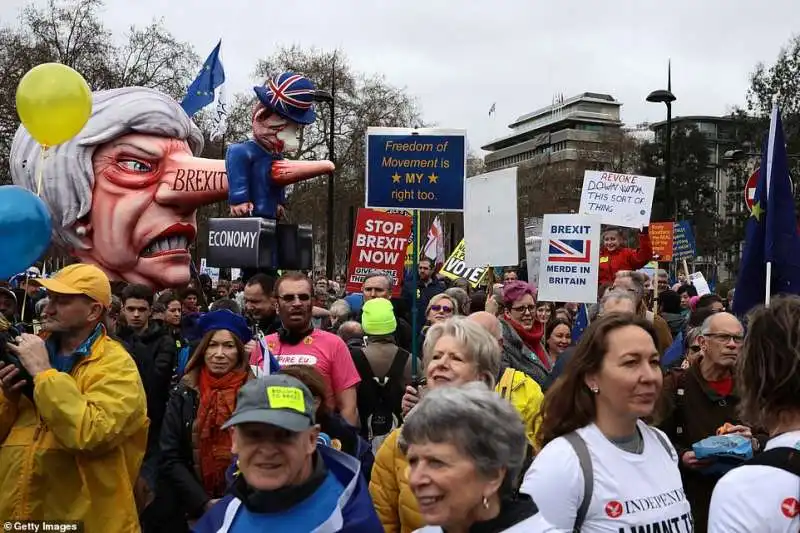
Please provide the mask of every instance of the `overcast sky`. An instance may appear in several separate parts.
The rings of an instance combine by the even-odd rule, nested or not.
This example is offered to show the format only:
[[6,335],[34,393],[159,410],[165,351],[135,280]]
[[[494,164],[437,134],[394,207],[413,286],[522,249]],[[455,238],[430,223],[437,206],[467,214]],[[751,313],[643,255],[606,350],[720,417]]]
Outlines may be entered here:
[[[344,50],[356,70],[384,73],[391,84],[402,86],[418,99],[425,120],[444,127],[467,128],[472,149],[506,133],[513,118],[550,103],[554,94],[562,93],[567,97],[585,91],[609,93],[622,102],[623,121],[630,125],[664,120],[664,106],[644,102],[649,91],[666,86],[667,59],[671,57],[676,115],[723,115],[732,105],[743,104],[750,72],[758,61],[772,62],[794,32],[800,32],[800,7],[797,0],[591,0],[495,0],[491,2],[444,0],[306,0],[291,2],[243,0],[210,1],[108,0],[103,19],[114,32],[122,35],[128,26],[148,24],[154,17],[163,17],[167,28],[182,40],[190,41],[203,59],[221,37],[226,76],[234,91],[247,90],[255,82],[250,77],[257,59],[269,55],[277,46],[294,44]],[[23,0],[0,0],[0,21],[9,21],[27,1]],[[497,112],[491,119],[487,115],[493,101]]]

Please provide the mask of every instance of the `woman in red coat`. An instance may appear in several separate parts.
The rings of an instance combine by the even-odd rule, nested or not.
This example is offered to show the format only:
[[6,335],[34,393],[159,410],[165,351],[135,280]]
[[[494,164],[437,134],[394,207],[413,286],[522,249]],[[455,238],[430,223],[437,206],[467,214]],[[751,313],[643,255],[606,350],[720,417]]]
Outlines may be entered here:
[[651,260],[653,255],[648,231],[648,227],[644,227],[639,234],[639,249],[622,247],[623,237],[621,228],[612,227],[603,231],[603,245],[600,251],[599,270],[599,276],[598,285],[613,284],[616,273],[621,270],[637,270],[642,268]]

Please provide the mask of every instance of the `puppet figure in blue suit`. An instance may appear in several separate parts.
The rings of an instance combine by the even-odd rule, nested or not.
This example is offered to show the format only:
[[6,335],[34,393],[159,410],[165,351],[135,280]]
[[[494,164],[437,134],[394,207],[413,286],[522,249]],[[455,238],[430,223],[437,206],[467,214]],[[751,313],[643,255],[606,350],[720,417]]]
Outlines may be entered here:
[[314,122],[316,118],[314,106],[315,86],[307,77],[291,72],[286,72],[268,80],[263,86],[253,87],[259,101],[252,112],[253,139],[229,146],[226,156],[226,168],[229,190],[230,213],[235,216],[253,216],[278,220],[284,215],[285,186],[333,171],[334,165],[329,161],[299,161],[283,159],[283,153],[297,150],[299,146],[299,136],[303,127]]

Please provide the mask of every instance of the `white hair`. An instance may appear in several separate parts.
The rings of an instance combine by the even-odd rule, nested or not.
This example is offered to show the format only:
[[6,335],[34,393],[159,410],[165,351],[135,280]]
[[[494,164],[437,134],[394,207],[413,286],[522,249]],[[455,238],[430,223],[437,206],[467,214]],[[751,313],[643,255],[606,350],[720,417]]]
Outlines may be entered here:
[[93,156],[97,147],[129,133],[139,133],[186,140],[194,154],[198,155],[203,149],[203,135],[177,102],[167,95],[154,89],[141,87],[126,87],[117,89],[93,92],[92,114],[82,131],[70,141],[50,148],[41,160],[41,147],[21,125],[17,131],[10,150],[10,164],[13,183],[34,192],[38,189],[38,173],[41,172],[41,197],[50,209],[54,221],[53,234],[56,241],[70,248],[85,249],[71,225],[87,215],[91,209],[94,181]]
[[501,350],[496,338],[480,325],[461,316],[456,316],[434,325],[427,330],[423,347],[424,367],[428,366],[433,358],[435,346],[442,337],[453,336],[464,348],[464,354],[476,368],[478,375],[488,383],[493,388],[500,370],[501,356]]

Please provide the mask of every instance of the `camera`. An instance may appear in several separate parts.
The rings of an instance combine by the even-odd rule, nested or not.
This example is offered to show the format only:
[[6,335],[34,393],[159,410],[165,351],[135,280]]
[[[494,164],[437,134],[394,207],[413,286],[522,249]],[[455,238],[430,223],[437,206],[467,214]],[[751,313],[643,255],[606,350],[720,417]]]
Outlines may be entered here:
[[24,367],[18,357],[8,349],[8,343],[14,343],[15,338],[20,335],[20,330],[12,325],[0,315],[0,361],[6,364],[10,364],[14,366],[19,370],[16,381],[23,380],[26,382],[21,391],[30,399],[33,400],[33,381],[32,377]]

